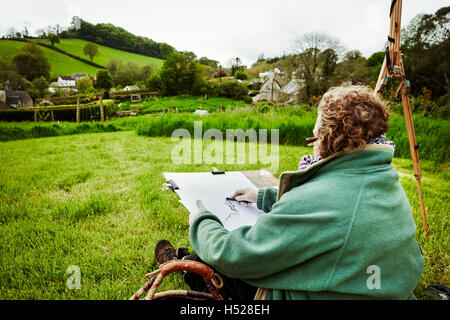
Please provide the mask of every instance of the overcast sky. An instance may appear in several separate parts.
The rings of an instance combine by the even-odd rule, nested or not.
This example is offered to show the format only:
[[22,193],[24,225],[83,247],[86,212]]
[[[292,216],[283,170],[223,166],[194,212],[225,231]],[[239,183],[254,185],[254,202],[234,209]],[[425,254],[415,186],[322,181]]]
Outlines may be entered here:
[[[71,16],[78,15],[83,19],[92,23],[110,23],[124,28],[134,34],[148,37],[159,42],[167,42],[178,50],[193,51],[199,57],[203,56],[220,61],[224,66],[230,58],[238,57],[249,66],[263,53],[267,57],[279,56],[288,51],[294,38],[310,31],[324,31],[341,40],[348,50],[360,50],[364,56],[368,57],[374,52],[382,50],[388,34],[390,0],[324,0],[320,1],[292,0],[221,0],[90,0],[13,0],[1,2],[0,35],[5,35],[9,27],[15,27],[19,31],[23,30],[23,20],[31,23],[31,31],[50,25],[69,25]],[[420,13],[433,13],[449,2],[443,0],[403,0],[403,25],[409,23],[413,17]]]

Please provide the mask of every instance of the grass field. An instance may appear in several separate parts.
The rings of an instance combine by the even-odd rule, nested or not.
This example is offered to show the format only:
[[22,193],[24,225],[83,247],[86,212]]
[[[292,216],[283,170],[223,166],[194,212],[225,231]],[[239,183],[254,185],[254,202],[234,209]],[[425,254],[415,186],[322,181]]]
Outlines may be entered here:
[[[40,47],[43,51],[47,59],[51,65],[51,76],[54,77],[62,75],[71,75],[74,73],[87,73],[94,76],[99,69],[89,65],[65,55],[60,53],[44,47]],[[0,40],[0,55],[2,55],[9,60],[10,60],[17,54],[19,50],[25,43],[23,42],[7,40]]]
[[[244,102],[223,98],[177,97],[166,97],[168,98],[147,99],[137,104],[121,103],[119,110],[138,109],[143,113],[152,113],[143,116],[128,118],[114,119],[107,123],[107,130],[100,129],[98,123],[84,123],[80,126],[70,123],[30,123],[0,122],[0,141],[4,141],[81,133],[94,133],[104,131],[120,131],[136,129],[139,135],[155,137],[170,137],[173,131],[179,128],[186,128],[193,134],[194,121],[202,121],[205,130],[212,128],[220,129],[224,134],[227,129],[241,129],[245,131],[249,129],[280,129],[279,143],[286,145],[303,146],[306,138],[310,136],[316,120],[316,113],[307,106],[290,106],[282,105],[272,106],[265,104],[246,105]],[[450,138],[450,128],[448,120],[429,118],[415,113],[414,118],[415,130],[420,151],[420,158],[434,161],[443,164],[447,163],[450,159],[449,147],[447,142]],[[390,119],[387,138],[394,141],[396,145],[396,156],[404,158],[410,158],[410,149],[404,117],[394,112]],[[196,116],[191,113],[198,108],[211,111],[207,116]],[[2,112],[0,116],[7,120],[7,115]],[[219,111],[219,105],[225,106],[223,111]],[[27,119],[33,119],[29,114]],[[59,120],[56,113],[55,118]]]
[[[144,275],[156,267],[153,258],[153,247],[160,238],[170,239],[175,246],[188,245],[188,214],[174,193],[161,191],[162,171],[211,171],[211,165],[174,165],[170,159],[173,143],[169,138],[153,138],[138,136],[133,131],[122,132],[85,134],[5,142],[0,142],[0,160],[3,165],[0,169],[0,283],[0,299],[128,299],[146,280]],[[416,291],[418,298],[430,298],[424,291],[424,285],[434,283],[449,284],[449,238],[448,213],[450,209],[450,188],[446,169],[424,160],[423,184],[430,228],[430,238],[424,237],[415,181],[411,173],[411,160],[395,159],[394,164],[413,208],[413,214],[418,228],[417,237],[425,256],[425,271]],[[274,173],[277,178],[282,171],[296,169],[300,156],[312,153],[310,148],[280,146],[280,169]],[[69,290],[66,286],[68,266],[79,265],[81,272],[81,290]],[[186,288],[178,275],[165,280],[161,290]],[[260,170],[261,164],[243,166],[233,165],[219,166],[225,170]]]
[[[99,56],[95,57],[92,61],[103,66],[107,66],[108,62],[114,59],[122,62],[125,64],[129,62],[133,62],[139,66],[152,65],[159,69],[163,64],[164,60],[159,59],[142,55],[119,50],[96,44],[99,49]],[[85,59],[90,60],[88,56],[84,55],[83,51],[84,47],[88,42],[84,40],[78,39],[61,39],[60,43],[54,45],[57,47],[67,52]],[[41,40],[40,41],[46,43],[49,41]]]
[[179,112],[193,112],[199,109],[211,112],[218,111],[220,105],[227,109],[235,109],[233,108],[248,106],[248,104],[243,101],[234,100],[229,98],[217,97],[211,97],[206,99],[202,97],[196,97],[188,96],[184,97],[180,96],[175,97],[166,97],[151,99],[144,99],[143,101],[136,103],[129,103],[131,102],[122,103],[120,109],[123,110],[129,110],[138,109],[141,114],[162,112],[163,110],[166,112],[170,111],[174,112],[177,108]]

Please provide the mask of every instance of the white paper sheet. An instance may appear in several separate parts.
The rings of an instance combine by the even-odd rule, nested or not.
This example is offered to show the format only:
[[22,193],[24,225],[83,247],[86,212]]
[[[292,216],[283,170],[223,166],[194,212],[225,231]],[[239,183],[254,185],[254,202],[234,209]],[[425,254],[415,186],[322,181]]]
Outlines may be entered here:
[[234,201],[227,201],[225,197],[231,197],[236,190],[249,187],[258,190],[242,172],[227,172],[222,175],[214,175],[210,172],[205,173],[162,173],[167,181],[172,179],[180,189],[176,191],[180,198],[180,202],[186,207],[189,212],[194,213],[198,211],[196,204],[196,200],[201,200],[207,209],[209,211],[218,216],[226,229],[231,231],[245,225],[254,225],[259,217],[263,212],[257,209],[256,204],[240,204]]

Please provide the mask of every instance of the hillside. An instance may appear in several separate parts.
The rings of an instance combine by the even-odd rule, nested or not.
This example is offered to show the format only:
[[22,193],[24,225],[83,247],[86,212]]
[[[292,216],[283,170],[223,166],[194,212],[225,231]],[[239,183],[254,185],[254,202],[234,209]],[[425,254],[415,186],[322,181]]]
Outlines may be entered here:
[[[103,66],[107,66],[108,62],[114,59],[121,61],[125,64],[129,62],[133,62],[139,66],[149,65],[150,64],[160,68],[164,61],[160,59],[137,54],[119,50],[96,44],[99,49],[99,55],[93,59],[93,62]],[[61,39],[61,41],[59,44],[55,44],[55,46],[67,52],[85,59],[89,60],[88,56],[84,55],[83,48],[89,42],[84,40],[78,39]],[[40,39],[39,41],[46,44],[49,44],[48,41]]]
[[[87,73],[93,76],[99,69],[84,63],[65,55],[44,47],[40,47],[43,51],[46,57],[51,65],[51,77],[54,77],[62,75],[70,75],[74,73]],[[0,55],[2,55],[9,60],[13,58],[17,54],[21,47],[25,45],[25,42],[21,42],[8,40],[0,40]]]
[[[54,77],[61,75],[70,75],[74,73],[87,73],[93,76],[99,69],[58,52],[41,46],[40,46],[51,65],[51,76]],[[95,63],[106,66],[109,61],[113,59],[119,60],[125,63],[132,62],[140,66],[151,64],[156,66],[156,68],[160,68],[163,64],[163,60],[123,51],[98,45],[99,49],[100,55],[93,59]],[[83,53],[83,48],[87,41],[76,39],[62,39],[60,44],[56,44],[57,47],[81,58],[88,59]],[[0,40],[0,54],[9,60],[13,58],[18,52],[25,42],[14,41],[10,40]],[[45,39],[39,41],[46,43]]]

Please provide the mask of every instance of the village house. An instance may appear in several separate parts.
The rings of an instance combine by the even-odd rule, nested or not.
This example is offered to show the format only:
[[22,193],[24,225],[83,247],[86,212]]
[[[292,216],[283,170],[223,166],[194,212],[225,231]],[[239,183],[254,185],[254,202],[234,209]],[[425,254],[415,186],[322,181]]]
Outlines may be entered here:
[[88,77],[90,76],[86,73],[76,73],[72,74],[72,79],[76,81],[77,81],[82,78],[87,77]]
[[284,101],[290,103],[296,100],[296,96],[298,96],[304,87],[304,80],[298,80],[293,72],[292,78],[289,82],[289,78],[280,68],[276,67],[275,69],[259,74],[260,78],[264,81],[258,94],[252,98],[254,102],[265,101],[280,102]]
[[15,109],[27,107],[33,107],[33,101],[28,92],[24,91],[12,91],[7,88],[0,87],[0,109],[5,110],[11,109]]
[[60,76],[57,78],[50,79],[50,83],[49,92],[51,93],[55,93],[58,88],[64,92],[78,91],[77,90],[76,80],[71,76]]
[[264,82],[263,83],[260,92],[257,96],[253,97],[253,102],[266,101],[279,102],[282,98],[282,90],[285,85],[290,81],[287,76],[280,68],[276,67],[275,69],[264,73],[261,73],[260,76]]

